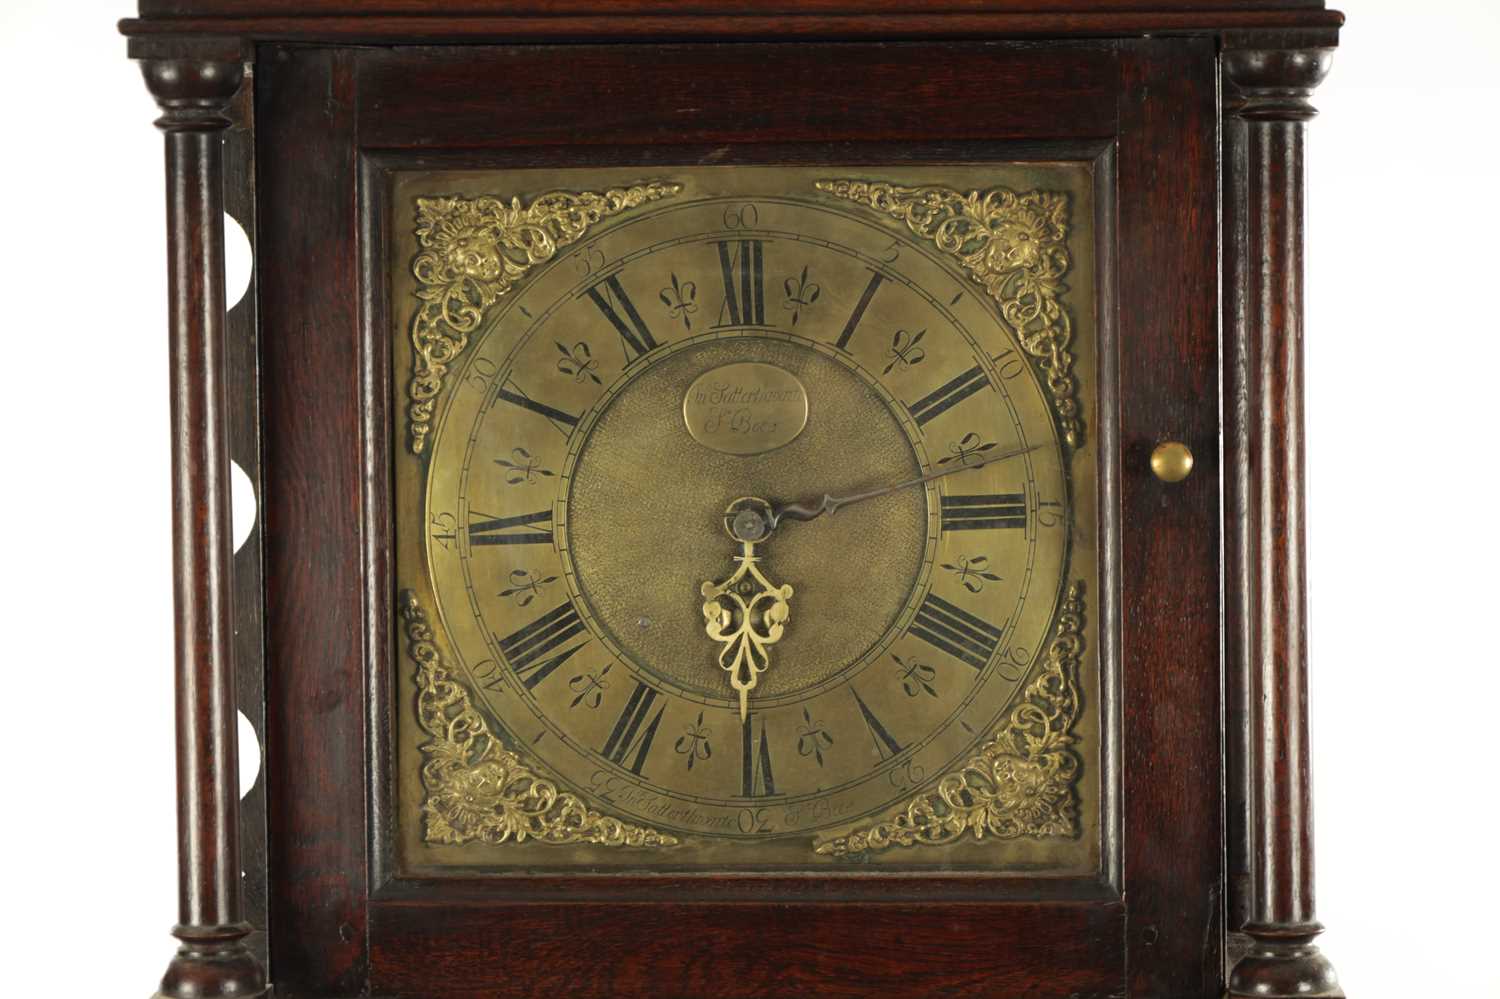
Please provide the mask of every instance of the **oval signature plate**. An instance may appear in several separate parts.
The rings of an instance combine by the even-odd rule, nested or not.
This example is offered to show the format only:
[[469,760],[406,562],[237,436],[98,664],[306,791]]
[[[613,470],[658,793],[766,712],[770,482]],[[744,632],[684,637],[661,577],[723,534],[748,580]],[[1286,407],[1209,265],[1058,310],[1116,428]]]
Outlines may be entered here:
[[694,380],[684,397],[683,414],[687,430],[699,443],[722,453],[741,455],[760,454],[783,446],[794,440],[805,428],[808,416],[808,396],[802,383],[788,371],[770,364],[754,362],[739,362],[711,369]]

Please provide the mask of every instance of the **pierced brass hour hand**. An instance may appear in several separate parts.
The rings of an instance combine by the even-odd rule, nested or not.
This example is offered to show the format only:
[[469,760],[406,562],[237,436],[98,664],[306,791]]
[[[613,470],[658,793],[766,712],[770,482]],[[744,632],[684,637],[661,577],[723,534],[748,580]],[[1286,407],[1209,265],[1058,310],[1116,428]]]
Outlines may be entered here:
[[781,638],[790,613],[789,601],[794,589],[789,585],[775,585],[761,572],[755,546],[769,534],[770,504],[756,498],[744,498],[733,502],[725,512],[725,528],[741,546],[741,554],[734,557],[739,567],[722,582],[705,581],[699,589],[704,599],[702,608],[709,637],[723,645],[718,655],[719,666],[728,673],[731,686],[738,694],[741,721],[747,718],[749,693],[757,686],[759,676],[770,666],[769,648]]
[[1046,445],[1036,444],[999,453],[982,459],[931,472],[925,475],[891,485],[842,497],[835,497],[826,493],[820,500],[783,504],[772,509],[767,530],[774,529],[782,520],[809,521],[826,514],[833,514],[840,508],[859,502],[880,497],[908,488],[922,485],[942,477],[977,468],[1039,450]]

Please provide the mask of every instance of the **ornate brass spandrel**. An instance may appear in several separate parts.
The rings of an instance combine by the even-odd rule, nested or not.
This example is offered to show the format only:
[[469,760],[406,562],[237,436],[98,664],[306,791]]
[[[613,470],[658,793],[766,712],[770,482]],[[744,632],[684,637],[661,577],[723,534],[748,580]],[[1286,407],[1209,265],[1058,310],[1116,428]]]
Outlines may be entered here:
[[939,186],[914,187],[854,179],[829,179],[816,181],[817,190],[859,204],[905,223],[911,232],[932,242],[940,251],[954,258],[997,304],[1000,317],[1012,328],[1022,348],[1033,358],[1044,375],[1065,442],[1074,449],[1082,443],[1084,430],[1071,350],[1073,323],[1062,297],[1067,288],[1063,281],[1072,264],[1067,241],[1069,229],[1069,200],[1066,193],[1037,190],[1017,192],[1001,187],[966,192]]
[[462,354],[490,308],[533,268],[554,258],[559,249],[577,241],[602,220],[681,191],[679,184],[656,180],[597,192],[552,191],[523,204],[519,198],[416,197],[416,237],[420,250],[410,265],[416,281],[415,295],[420,301],[410,324],[413,364],[408,392],[409,447],[416,455],[424,451],[439,393],[450,365]]
[[560,788],[517,754],[505,748],[471,700],[469,691],[449,670],[434,640],[428,618],[412,590],[401,592],[400,609],[405,626],[408,655],[417,668],[416,712],[419,724],[429,739],[419,747],[426,758],[422,766],[424,837],[428,844],[502,843],[535,840],[542,843],[655,848],[675,847],[678,838],[645,826],[632,824],[589,808],[581,798]]
[[1077,677],[1084,644],[1083,583],[1073,582],[1060,609],[1055,634],[1039,671],[1005,721],[962,767],[941,777],[934,785],[879,821],[816,844],[817,854],[845,857],[895,848],[951,844],[971,834],[975,840],[1077,836],[1080,831],[1076,783],[1082,768],[1072,731],[1080,709],[1081,696]]

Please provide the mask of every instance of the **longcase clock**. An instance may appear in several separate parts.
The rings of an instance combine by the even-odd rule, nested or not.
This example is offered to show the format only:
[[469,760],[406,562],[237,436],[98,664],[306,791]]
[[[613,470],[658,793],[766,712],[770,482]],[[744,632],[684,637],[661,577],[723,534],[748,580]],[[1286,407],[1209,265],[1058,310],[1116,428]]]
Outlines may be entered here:
[[[1303,131],[1342,18],[1312,3],[1165,2],[1148,13],[1114,4],[801,2],[763,13],[725,4],[315,2],[148,0],[123,28],[165,113],[171,268],[182,942],[160,996],[428,997],[1341,996],[1313,916],[1302,580],[1301,249]],[[223,300],[224,214],[251,236],[256,278],[242,303]],[[231,459],[250,473],[260,503],[256,532],[231,551],[226,483]],[[264,778],[239,795],[233,720],[240,710],[260,735]]]

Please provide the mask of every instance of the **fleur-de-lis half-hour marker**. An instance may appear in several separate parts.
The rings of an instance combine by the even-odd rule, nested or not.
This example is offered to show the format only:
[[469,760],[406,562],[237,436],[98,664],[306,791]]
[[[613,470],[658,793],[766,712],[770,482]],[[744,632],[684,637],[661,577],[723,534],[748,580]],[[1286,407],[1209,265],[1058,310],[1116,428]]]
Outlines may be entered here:
[[554,477],[555,473],[541,467],[539,462],[524,448],[516,447],[511,450],[510,459],[494,459],[495,463],[505,468],[505,480],[508,485],[519,485],[531,483],[535,477]]
[[784,309],[792,312],[792,325],[796,325],[802,312],[812,308],[820,297],[821,289],[817,283],[808,281],[808,267],[804,266],[799,276],[794,278],[790,277],[785,280],[784,287],[786,298]]
[[949,445],[950,456],[940,459],[938,465],[956,462],[966,465],[970,464],[972,459],[982,455],[996,447],[996,442],[984,442],[978,434],[970,432],[964,435],[960,440]]
[[925,349],[917,346],[927,333],[925,328],[914,334],[902,329],[897,330],[892,339],[892,345],[886,356],[892,359],[883,370],[882,375],[888,375],[899,366],[905,369],[925,361]]
[[822,767],[824,763],[823,752],[833,745],[834,740],[820,722],[815,722],[811,717],[808,709],[803,707],[804,723],[800,726],[797,747],[798,754],[802,757],[813,756],[818,766]]
[[603,384],[596,371],[599,362],[592,357],[591,349],[585,341],[578,341],[570,348],[562,343],[555,341],[555,346],[563,357],[557,361],[557,370],[565,375],[572,377],[575,382],[582,382],[586,377],[596,384]]
[[691,772],[696,761],[707,761],[712,755],[710,740],[711,730],[703,725],[703,712],[699,711],[695,722],[686,726],[683,735],[679,736],[674,745],[674,751],[679,755],[686,756],[686,768]]
[[659,295],[667,309],[669,317],[674,320],[681,320],[686,330],[691,330],[691,316],[699,310],[696,301],[696,284],[692,281],[680,281],[674,271],[671,275],[671,286],[662,288]]
[[605,680],[612,667],[610,663],[597,675],[591,672],[576,675],[569,680],[569,688],[576,694],[570,704],[570,708],[576,708],[581,704],[590,709],[596,709],[600,706],[604,692],[609,688],[609,682]]
[[932,697],[937,697],[937,692],[934,685],[936,672],[933,667],[923,664],[914,659],[909,662],[892,653],[892,659],[896,662],[903,689],[907,696],[916,697],[923,692]]
[[525,569],[517,569],[510,572],[509,577],[510,586],[500,591],[499,597],[512,597],[521,608],[529,605],[540,593],[541,588],[556,581],[558,576],[542,576]]
[[1002,577],[988,570],[990,560],[982,554],[973,556],[961,556],[955,564],[943,563],[942,568],[958,576],[960,584],[971,593],[977,594],[982,591],[985,582],[993,582],[1002,581]]

